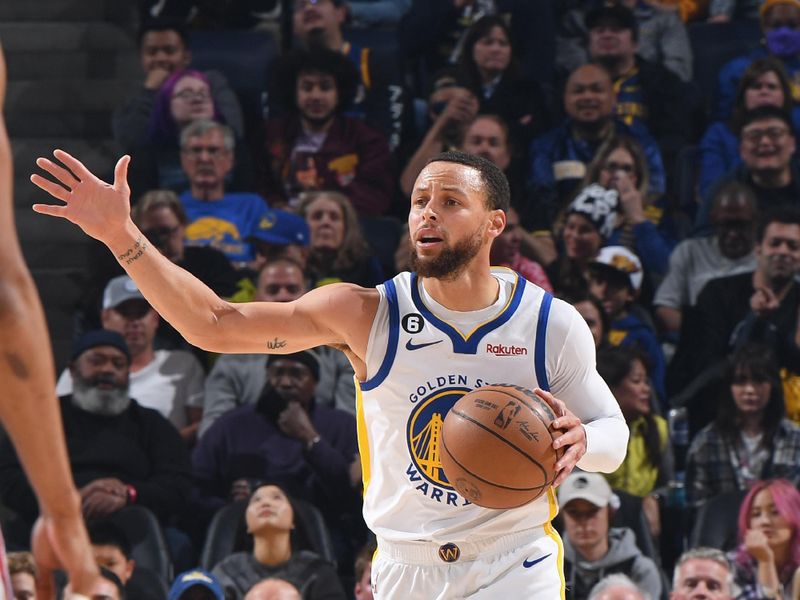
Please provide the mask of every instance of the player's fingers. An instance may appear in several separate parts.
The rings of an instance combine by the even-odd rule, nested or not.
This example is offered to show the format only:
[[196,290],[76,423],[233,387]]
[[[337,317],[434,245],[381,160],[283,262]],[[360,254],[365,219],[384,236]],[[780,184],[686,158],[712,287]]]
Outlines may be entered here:
[[30,179],[32,183],[55,198],[64,202],[68,202],[67,201],[71,192],[67,189],[60,185],[36,174],[33,174]]
[[582,433],[577,429],[571,429],[555,439],[552,445],[554,449],[557,449],[575,444],[580,442],[584,439]]
[[556,429],[570,429],[577,426],[581,424],[581,421],[575,415],[569,414],[565,415],[556,419],[552,422],[552,427]]
[[55,157],[66,165],[68,169],[74,173],[77,178],[82,181],[93,178],[95,176],[87,169],[83,163],[65,151],[57,149],[53,151]]
[[566,405],[550,393],[537,387],[533,390],[536,395],[546,402],[552,408],[556,415],[556,417],[562,417],[566,412]]
[[129,188],[127,178],[128,169],[131,159],[130,155],[123,155],[118,161],[115,167],[114,178],[114,186],[117,191],[126,192]]
[[41,157],[36,159],[36,165],[51,175],[65,186],[71,188],[80,183],[80,180],[71,172],[60,165],[46,158]]
[[42,204],[35,204],[31,207],[35,212],[46,215],[56,217],[67,218],[66,213],[66,207],[52,205]]

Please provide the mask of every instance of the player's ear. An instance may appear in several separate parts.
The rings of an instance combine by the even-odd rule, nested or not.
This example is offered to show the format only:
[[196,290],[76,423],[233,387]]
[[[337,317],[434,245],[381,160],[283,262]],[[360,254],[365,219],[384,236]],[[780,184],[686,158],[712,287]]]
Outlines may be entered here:
[[499,209],[491,210],[489,225],[489,231],[492,236],[496,237],[503,233],[506,226],[507,217],[504,211]]

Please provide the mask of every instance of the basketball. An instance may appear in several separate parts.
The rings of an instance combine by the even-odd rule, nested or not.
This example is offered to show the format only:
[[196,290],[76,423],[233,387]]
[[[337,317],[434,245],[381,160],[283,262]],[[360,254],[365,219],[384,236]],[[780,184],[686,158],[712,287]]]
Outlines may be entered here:
[[486,508],[507,509],[522,506],[541,496],[554,481],[556,470],[555,465],[563,453],[563,449],[553,450],[552,443],[559,433],[550,426],[556,416],[549,405],[531,391],[517,386],[501,384],[482,387],[465,394],[447,413],[441,433],[441,462],[446,477],[460,495],[475,504]]

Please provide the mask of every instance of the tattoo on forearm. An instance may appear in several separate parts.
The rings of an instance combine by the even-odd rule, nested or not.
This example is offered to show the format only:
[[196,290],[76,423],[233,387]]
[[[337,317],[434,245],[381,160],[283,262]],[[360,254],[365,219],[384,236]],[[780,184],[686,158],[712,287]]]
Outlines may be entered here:
[[288,344],[286,340],[282,340],[276,337],[274,340],[267,340],[267,349],[274,350],[279,349],[284,347]]
[[4,353],[6,362],[7,362],[14,376],[22,380],[26,380],[30,378],[30,373],[24,360],[21,356],[14,352],[7,351]]
[[125,251],[124,253],[117,256],[119,262],[123,262],[128,265],[134,262],[143,255],[148,246],[148,241],[142,236],[139,237],[132,247]]

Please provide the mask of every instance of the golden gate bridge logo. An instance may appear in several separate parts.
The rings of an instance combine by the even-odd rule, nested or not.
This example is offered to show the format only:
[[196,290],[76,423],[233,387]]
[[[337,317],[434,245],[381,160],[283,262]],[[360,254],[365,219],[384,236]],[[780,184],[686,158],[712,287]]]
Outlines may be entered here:
[[436,392],[432,395],[422,399],[410,415],[407,428],[407,436],[409,452],[413,463],[423,477],[432,483],[448,489],[454,489],[449,483],[442,468],[441,459],[441,433],[445,417],[454,404],[465,394],[472,390],[465,388],[447,388]]

